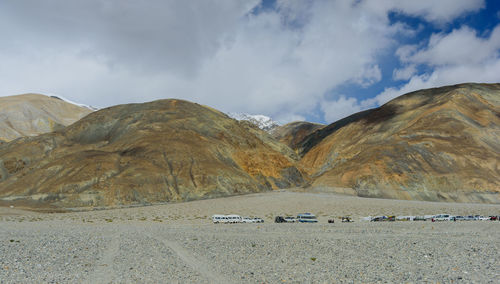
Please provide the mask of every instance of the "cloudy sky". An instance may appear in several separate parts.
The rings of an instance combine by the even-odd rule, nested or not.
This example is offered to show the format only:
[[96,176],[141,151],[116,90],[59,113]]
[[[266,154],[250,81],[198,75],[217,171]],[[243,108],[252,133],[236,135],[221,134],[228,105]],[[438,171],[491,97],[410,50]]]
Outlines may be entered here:
[[211,106],[226,112],[242,112],[268,115],[281,122],[304,120],[329,123],[363,109],[376,107],[399,95],[418,89],[465,82],[500,82],[500,1],[470,0],[430,0],[410,1],[388,0],[319,1],[197,0],[178,1],[150,0],[6,0],[0,2],[0,97],[30,92],[59,95],[78,102],[100,107],[167,98],[181,98]]

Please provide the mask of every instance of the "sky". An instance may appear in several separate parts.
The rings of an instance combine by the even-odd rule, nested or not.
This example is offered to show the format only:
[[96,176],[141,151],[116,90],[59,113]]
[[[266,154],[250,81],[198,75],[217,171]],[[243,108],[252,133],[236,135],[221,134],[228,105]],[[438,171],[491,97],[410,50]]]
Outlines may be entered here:
[[397,96],[420,89],[467,82],[500,83],[500,0],[430,0],[410,1],[388,0],[300,0],[243,1],[223,0],[150,0],[146,1],[126,0],[1,0],[0,5],[0,97],[32,92],[65,97],[71,100],[101,108],[119,104],[145,102],[159,99],[174,98],[184,99],[213,107],[222,111],[266,115],[282,123],[300,120],[324,123],[330,123],[359,111],[380,106]]

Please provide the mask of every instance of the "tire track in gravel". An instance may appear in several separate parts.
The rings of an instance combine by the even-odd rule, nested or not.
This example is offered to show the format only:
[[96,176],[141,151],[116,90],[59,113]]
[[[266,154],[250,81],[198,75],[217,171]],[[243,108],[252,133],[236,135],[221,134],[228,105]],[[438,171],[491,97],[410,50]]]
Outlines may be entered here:
[[187,250],[175,242],[163,239],[159,239],[151,235],[149,236],[154,239],[159,241],[172,250],[183,262],[209,280],[210,283],[235,283],[235,282],[216,272],[211,268],[207,261],[198,256],[195,256]]
[[83,283],[113,283],[113,281],[116,277],[116,273],[114,269],[114,258],[118,255],[120,246],[120,234],[110,236],[110,240],[108,245],[102,253],[101,258],[98,262],[94,271],[88,277]]

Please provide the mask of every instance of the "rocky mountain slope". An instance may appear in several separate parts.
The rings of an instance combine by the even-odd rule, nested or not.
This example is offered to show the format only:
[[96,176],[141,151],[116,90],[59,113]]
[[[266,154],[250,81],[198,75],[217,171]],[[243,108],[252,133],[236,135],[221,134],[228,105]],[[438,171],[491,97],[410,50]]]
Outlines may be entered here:
[[16,96],[0,97],[0,141],[10,141],[17,138],[27,136],[34,136],[60,129],[75,122],[93,111],[90,109],[72,104],[60,99],[37,94],[25,94]]
[[220,112],[201,105],[180,100],[161,100],[149,103],[122,105],[96,111],[66,128],[36,137],[26,137],[0,146],[0,199],[4,201],[16,200],[34,207],[48,204],[59,207],[110,206],[189,200],[256,192],[302,185],[305,179],[295,166],[294,153],[289,148],[274,140],[266,132],[237,121]]
[[299,148],[302,141],[308,136],[314,132],[326,126],[322,124],[308,122],[304,121],[298,121],[296,122],[292,122],[275,128],[271,131],[271,135],[277,140],[295,150]]
[[458,85],[418,91],[401,96],[378,108],[358,113],[329,125],[311,134],[299,143],[298,151],[303,155],[300,163],[314,180],[313,186],[329,188],[336,187],[353,188],[353,193],[360,196],[424,200],[442,200],[466,202],[500,202],[500,84],[462,84]]

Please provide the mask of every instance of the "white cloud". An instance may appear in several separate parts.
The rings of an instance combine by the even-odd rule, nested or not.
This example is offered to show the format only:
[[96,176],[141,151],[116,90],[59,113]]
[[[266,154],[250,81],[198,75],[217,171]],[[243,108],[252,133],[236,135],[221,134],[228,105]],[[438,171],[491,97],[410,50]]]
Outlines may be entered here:
[[388,88],[374,98],[366,100],[360,103],[365,107],[370,107],[381,105],[398,96],[406,93],[420,89],[467,82],[474,82],[495,83],[500,81],[500,24],[491,32],[490,36],[485,38],[479,37],[475,31],[467,27],[463,27],[448,34],[436,34],[432,35],[427,46],[423,46],[419,48],[416,46],[406,46],[399,49],[397,53],[403,63],[409,64],[407,68],[420,64],[428,67],[432,67],[431,72],[422,74],[414,74],[409,78],[409,82],[399,88]]
[[365,67],[363,71],[359,76],[358,78],[354,78],[354,82],[364,87],[367,87],[381,80],[382,76],[381,70],[380,69],[378,65],[372,65],[374,66],[369,66]]
[[365,1],[365,4],[371,6],[373,9],[378,10],[382,13],[386,13],[386,11],[392,11],[414,16],[422,17],[428,21],[441,25],[446,23],[469,12],[473,12],[485,7],[485,0],[427,0],[411,1],[389,0],[381,0],[379,1]]
[[247,13],[253,5],[241,5],[234,1],[216,1],[200,5],[182,1],[152,2],[158,9],[149,9],[132,1],[116,8],[109,2],[94,0],[89,5],[82,1],[75,10],[65,1],[56,1],[58,10],[44,2],[34,1],[28,7],[25,1],[11,4],[0,15],[0,33],[7,43],[0,51],[3,69],[0,75],[0,93],[7,95],[20,92],[33,91],[58,93],[73,100],[97,106],[170,97],[179,97],[214,106],[225,111],[239,111],[268,114],[280,120],[286,117],[302,116],[314,109],[327,91],[345,82],[368,85],[381,79],[381,73],[376,61],[377,54],[391,44],[391,36],[397,31],[390,26],[386,15],[378,15],[368,10],[360,9],[345,1],[281,2],[278,9],[254,15]]
[[357,112],[361,111],[361,107],[356,99],[351,97],[347,98],[342,94],[337,100],[331,101],[326,101],[322,102],[321,106],[321,110],[325,113],[325,120],[330,123],[338,120]]
[[[428,46],[426,48],[418,50],[413,48],[413,53],[406,51],[402,51],[398,50],[402,60],[407,62],[411,62],[415,64],[426,64],[432,66],[462,64],[464,65],[481,63],[489,59],[494,59],[497,51],[500,47],[500,26],[494,29],[490,37],[486,39],[478,37],[475,30],[465,26],[455,30],[448,34],[433,34],[430,38]],[[413,47],[408,47],[402,47],[403,50],[411,49]]]
[[[146,2],[127,0],[117,2],[100,0],[78,1],[55,0],[49,1],[4,1],[0,5],[0,95],[10,95],[32,91],[59,94],[72,100],[99,107],[131,102],[140,102],[172,97],[182,98],[209,105],[227,112],[262,113],[282,122],[313,115],[319,103],[324,103],[325,119],[330,120],[360,109],[361,102],[343,97],[325,100],[325,95],[344,83],[353,83],[366,87],[383,79],[377,56],[398,42],[396,37],[404,35],[413,36],[415,31],[400,23],[391,24],[387,16],[391,10],[420,17],[439,24],[483,7],[483,1],[459,0],[425,1],[283,1],[277,1],[277,8],[256,14],[248,13],[260,2],[211,0],[203,1],[166,1],[154,0]],[[425,64],[434,57],[434,46],[425,52],[417,46],[398,50],[402,59],[407,57],[406,64]],[[435,35],[435,45],[440,46],[447,41],[446,35]],[[397,75],[401,78],[413,75],[407,70]],[[340,104],[343,108],[338,108],[333,105]]]
[[410,64],[403,68],[393,70],[393,79],[396,80],[407,80],[411,78],[417,71],[416,67],[414,64]]

